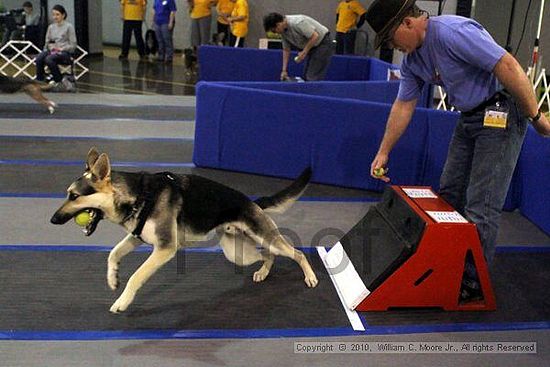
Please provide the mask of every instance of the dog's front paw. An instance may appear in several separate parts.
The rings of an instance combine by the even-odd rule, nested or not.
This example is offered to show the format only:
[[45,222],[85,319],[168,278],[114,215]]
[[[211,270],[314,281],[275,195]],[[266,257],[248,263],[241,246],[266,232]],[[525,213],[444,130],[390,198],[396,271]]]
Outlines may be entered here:
[[48,107],[47,107],[49,112],[51,113],[49,114],[53,114],[55,111],[55,107],[56,109],[57,105],[56,103],[52,101],[48,101]]
[[262,267],[260,270],[256,271],[253,275],[253,281],[256,282],[260,282],[264,281],[269,273],[269,270],[266,269]]
[[115,290],[119,287],[118,266],[114,265],[112,266],[108,266],[107,277],[107,282],[110,289],[114,291]]
[[124,293],[113,303],[113,304],[110,309],[110,312],[116,314],[126,311],[128,307],[132,302],[134,297],[133,296],[129,296]]
[[318,284],[318,280],[315,274],[313,273],[308,276],[305,277],[305,282],[308,287],[313,288],[317,286]]

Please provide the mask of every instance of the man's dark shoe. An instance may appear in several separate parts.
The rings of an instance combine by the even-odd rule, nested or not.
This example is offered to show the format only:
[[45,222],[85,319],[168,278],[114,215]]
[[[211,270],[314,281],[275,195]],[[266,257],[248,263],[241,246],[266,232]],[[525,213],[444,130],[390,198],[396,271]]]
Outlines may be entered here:
[[126,55],[120,54],[118,57],[119,60],[127,60],[128,58],[128,56]]

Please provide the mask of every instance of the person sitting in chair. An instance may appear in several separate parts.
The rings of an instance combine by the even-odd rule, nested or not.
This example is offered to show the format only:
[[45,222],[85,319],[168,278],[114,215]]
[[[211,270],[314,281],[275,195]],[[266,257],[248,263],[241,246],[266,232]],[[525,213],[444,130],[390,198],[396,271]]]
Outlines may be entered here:
[[58,64],[69,65],[73,62],[71,58],[77,46],[77,41],[74,26],[66,20],[67,14],[65,8],[59,4],[52,7],[52,17],[54,22],[48,27],[45,39],[45,50],[38,55],[35,61],[36,65],[36,79],[42,82],[45,78],[45,66],[48,66],[55,83],[61,83],[62,77]]

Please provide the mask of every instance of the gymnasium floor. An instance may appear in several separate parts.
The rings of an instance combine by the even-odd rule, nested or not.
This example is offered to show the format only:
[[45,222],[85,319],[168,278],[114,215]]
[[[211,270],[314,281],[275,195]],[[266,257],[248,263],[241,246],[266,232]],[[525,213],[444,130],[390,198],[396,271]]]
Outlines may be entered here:
[[[172,66],[139,62],[134,59],[122,64],[115,58],[117,50],[111,50],[102,58],[89,61],[91,72],[78,83],[79,92],[75,94],[48,94],[61,105],[55,115],[50,115],[24,95],[3,95],[0,104],[0,259],[2,263],[0,289],[0,304],[5,305],[0,324],[14,326],[0,329],[0,366],[270,366],[274,365],[303,366],[397,366],[546,366],[550,363],[549,300],[547,287],[540,287],[542,305],[520,304],[529,298],[515,297],[515,287],[503,285],[496,297],[500,304],[514,303],[526,312],[536,307],[538,314],[516,315],[517,320],[496,321],[492,315],[475,314],[475,321],[457,314],[415,312],[396,314],[361,315],[367,331],[355,334],[350,327],[328,327],[334,319],[345,318],[343,309],[325,310],[326,305],[277,303],[291,320],[303,314],[315,327],[301,328],[286,324],[285,328],[226,329],[222,326],[199,330],[183,326],[169,332],[139,327],[132,319],[132,315],[108,316],[108,305],[116,299],[114,294],[101,291],[89,299],[77,299],[81,290],[66,283],[34,290],[52,270],[39,264],[46,255],[74,253],[84,256],[102,254],[123,237],[122,229],[102,222],[92,237],[85,237],[72,222],[60,227],[49,224],[49,218],[62,201],[67,185],[82,172],[85,155],[91,145],[108,153],[116,169],[135,171],[168,171],[200,174],[236,188],[251,196],[267,195],[281,189],[288,181],[274,178],[197,168],[192,163],[195,103],[193,77],[186,75],[180,58]],[[310,247],[316,234],[329,227],[345,233],[363,216],[380,195],[364,191],[313,184],[286,215],[274,217],[280,227],[295,231],[301,247]],[[315,354],[295,353],[296,344],[305,342],[339,344],[344,342],[397,343],[411,344],[455,342],[472,346],[477,343],[536,342],[536,353],[377,353]],[[550,238],[518,213],[504,213],[498,243],[502,253],[548,257]],[[281,312],[270,314],[270,301],[261,298],[257,306],[245,302],[245,310],[232,309],[233,302],[221,302],[198,315],[205,320],[227,319],[231,325],[239,325],[238,318],[265,319],[265,325],[277,324]],[[106,269],[105,264],[84,264],[61,268],[60,279],[89,288],[97,287],[105,276],[88,273],[93,268]],[[75,312],[88,322],[120,317],[137,332],[84,330],[70,324],[65,313]],[[245,277],[230,265],[201,269],[211,287],[224,278]],[[518,269],[518,274],[530,274],[532,284],[550,279],[548,261],[535,267]],[[61,326],[54,330],[19,330],[19,325],[42,325],[50,315],[55,326],[56,312]],[[295,269],[283,265],[273,278],[285,282]],[[14,301],[30,289],[29,305],[18,304]],[[25,314],[31,303],[39,306],[45,313]],[[196,285],[191,268],[181,279]],[[184,301],[189,294],[175,294],[170,304]],[[37,261],[23,267],[26,253],[37,257]],[[148,307],[159,310],[161,305],[145,306],[136,302],[136,309],[146,312]],[[338,238],[325,237],[327,247]],[[174,310],[169,308],[165,315],[173,318]],[[275,279],[267,285],[277,290]],[[21,288],[10,295],[14,284]],[[158,292],[150,291],[158,299]],[[55,304],[58,309],[47,308]]]

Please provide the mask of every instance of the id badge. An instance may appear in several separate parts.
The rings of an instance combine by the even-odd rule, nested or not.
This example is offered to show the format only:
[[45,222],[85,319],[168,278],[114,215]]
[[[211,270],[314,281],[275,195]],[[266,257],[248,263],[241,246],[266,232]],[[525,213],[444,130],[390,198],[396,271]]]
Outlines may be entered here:
[[499,102],[495,104],[497,105],[489,107],[485,110],[485,114],[483,124],[484,127],[499,128],[505,129],[507,126],[508,109],[506,106],[502,106]]

